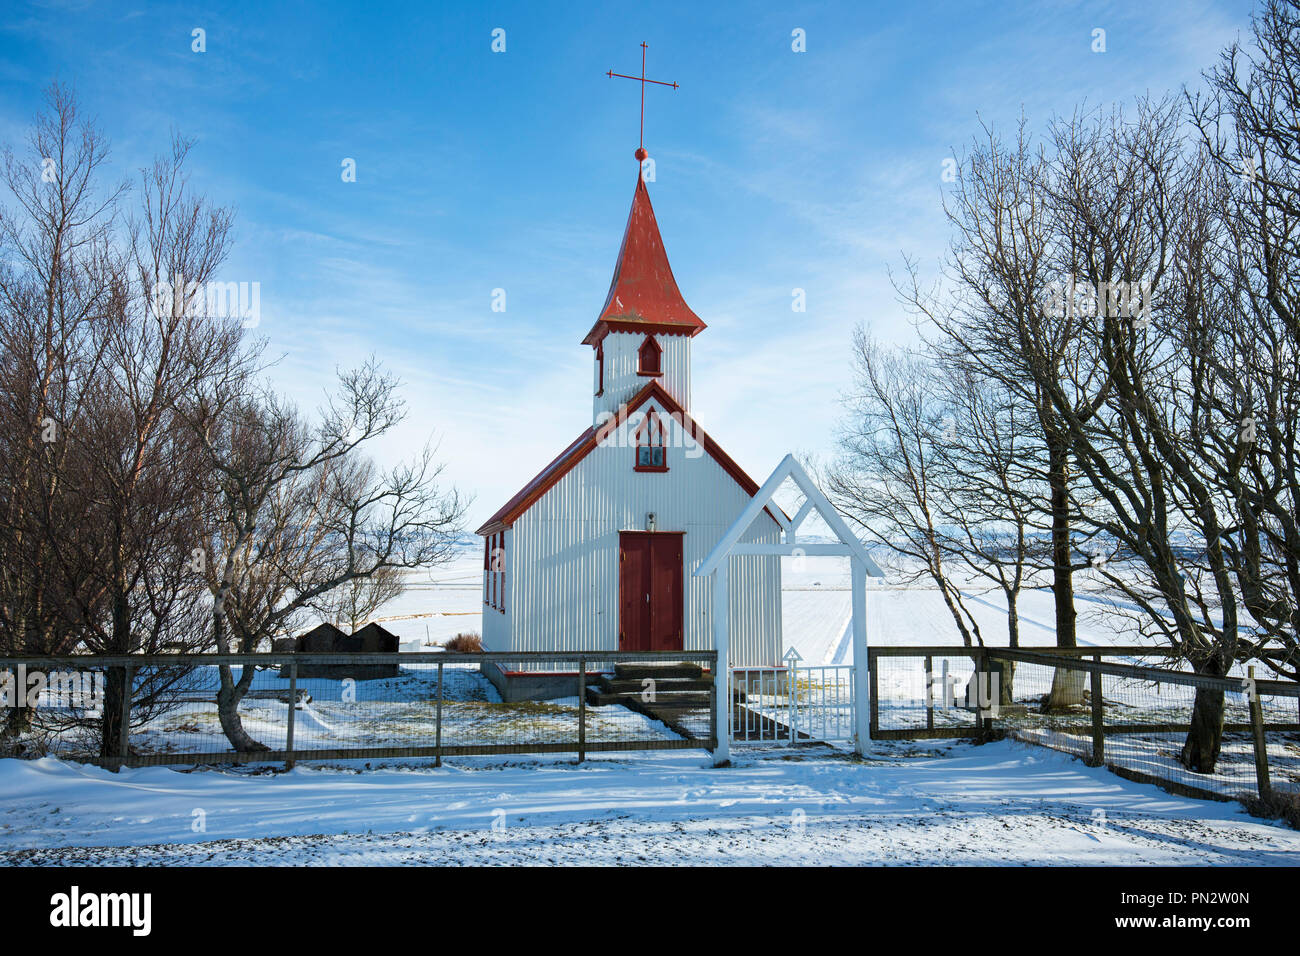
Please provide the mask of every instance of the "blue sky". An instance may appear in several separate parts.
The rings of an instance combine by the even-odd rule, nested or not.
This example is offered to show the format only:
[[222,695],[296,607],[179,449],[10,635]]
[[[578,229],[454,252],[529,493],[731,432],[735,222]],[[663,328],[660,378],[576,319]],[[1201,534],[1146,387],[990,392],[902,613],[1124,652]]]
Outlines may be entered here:
[[[886,276],[907,254],[933,269],[947,242],[940,209],[943,160],[961,151],[983,120],[1008,130],[1022,109],[1037,131],[1055,114],[1197,84],[1224,44],[1248,33],[1249,3],[636,3],[108,3],[7,0],[0,12],[0,142],[19,144],[50,80],[69,82],[112,140],[116,174],[127,177],[165,147],[172,129],[196,138],[192,179],[216,201],[238,209],[236,242],[222,279],[261,283],[261,333],[278,356],[275,383],[305,406],[314,407],[333,370],[373,354],[401,376],[412,415],[377,451],[390,460],[434,437],[454,483],[477,498],[469,519],[474,527],[590,423],[591,349],[579,345],[604,301],[637,175],[638,84],[603,74],[639,72],[640,41],[649,43],[648,75],[682,84],[647,91],[646,145],[657,164],[650,191],[680,289],[709,328],[694,340],[694,411],[701,423],[760,482],[787,451],[830,456],[854,325],[866,321],[884,338],[907,342],[913,335]],[[357,182],[341,181],[343,159],[356,159]],[[206,53],[191,51],[193,29],[206,30]],[[795,288],[806,290],[807,311],[790,309]],[[505,30],[505,53],[492,52],[492,30]],[[1093,30],[1105,29],[1106,52],[1093,53]],[[791,50],[794,29],[806,34],[806,53]],[[506,291],[506,312],[490,308],[497,288]]]

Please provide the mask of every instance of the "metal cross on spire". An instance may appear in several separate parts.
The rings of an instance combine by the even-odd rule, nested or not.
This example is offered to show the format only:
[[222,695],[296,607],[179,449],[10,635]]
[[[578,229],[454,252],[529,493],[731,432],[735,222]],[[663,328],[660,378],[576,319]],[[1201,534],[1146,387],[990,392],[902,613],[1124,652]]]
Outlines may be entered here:
[[617,77],[640,81],[641,87],[640,128],[640,139],[639,146],[635,154],[638,161],[644,161],[648,155],[644,147],[644,99],[645,83],[651,83],[668,86],[675,90],[680,86],[675,82],[668,82],[649,79],[645,76],[645,64],[647,44],[643,41],[640,45],[642,49],[642,68],[640,77],[615,72],[611,70],[607,72],[607,76],[611,78]]

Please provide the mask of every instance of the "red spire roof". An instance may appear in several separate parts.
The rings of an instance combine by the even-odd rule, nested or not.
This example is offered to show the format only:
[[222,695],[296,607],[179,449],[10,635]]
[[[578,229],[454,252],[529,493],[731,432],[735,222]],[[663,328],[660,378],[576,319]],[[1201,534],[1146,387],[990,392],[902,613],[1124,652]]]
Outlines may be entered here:
[[594,345],[609,331],[656,331],[666,334],[684,334],[692,336],[705,328],[705,324],[684,301],[672,273],[645,183],[638,167],[638,180],[631,209],[607,299],[595,324],[583,343]]

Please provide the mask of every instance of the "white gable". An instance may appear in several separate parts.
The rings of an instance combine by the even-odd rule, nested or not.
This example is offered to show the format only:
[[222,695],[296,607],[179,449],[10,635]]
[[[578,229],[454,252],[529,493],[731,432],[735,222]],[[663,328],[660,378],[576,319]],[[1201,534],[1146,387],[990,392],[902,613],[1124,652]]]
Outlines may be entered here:
[[[711,649],[711,582],[692,573],[751,499],[747,492],[659,403],[651,399],[634,415],[656,410],[666,427],[668,472],[639,472],[634,469],[634,426],[616,433],[608,443],[592,450],[515,521],[510,534],[508,561],[516,573],[508,574],[512,650],[614,650],[618,648],[619,583],[618,576],[619,531],[646,531],[647,514],[654,513],[656,531],[683,532],[683,584],[686,594],[684,650]],[[739,560],[733,575],[734,598],[732,605],[733,663],[777,664],[781,647],[780,558],[754,557]],[[770,518],[762,518],[742,538],[753,543],[778,541],[781,528]]]

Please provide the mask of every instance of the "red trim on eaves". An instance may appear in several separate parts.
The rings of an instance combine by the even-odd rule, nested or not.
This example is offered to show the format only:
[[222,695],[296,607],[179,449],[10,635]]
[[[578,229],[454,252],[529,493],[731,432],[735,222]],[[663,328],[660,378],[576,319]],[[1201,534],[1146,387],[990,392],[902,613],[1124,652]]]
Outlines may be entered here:
[[639,322],[599,321],[592,329],[582,343],[596,346],[600,344],[609,333],[623,332],[643,334],[651,330],[655,336],[669,335],[685,335],[692,338],[701,331],[703,327],[680,326]]

